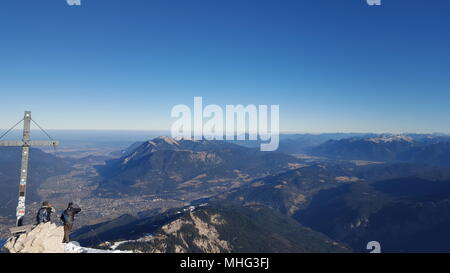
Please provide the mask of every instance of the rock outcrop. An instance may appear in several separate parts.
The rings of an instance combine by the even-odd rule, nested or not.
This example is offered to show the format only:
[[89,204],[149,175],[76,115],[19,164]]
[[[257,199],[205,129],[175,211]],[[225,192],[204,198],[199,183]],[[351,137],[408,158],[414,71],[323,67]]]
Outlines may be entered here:
[[64,234],[63,227],[49,222],[50,223],[40,224],[33,228],[30,232],[22,234],[21,235],[9,238],[4,247],[11,253],[65,253],[65,246],[62,242]]
[[[151,253],[287,253],[350,252],[349,248],[332,240],[324,235],[307,228],[290,218],[264,206],[256,205],[243,207],[239,205],[220,203],[208,203],[189,209],[169,212],[163,215],[152,216],[120,225],[120,222],[106,222],[104,225],[100,224],[87,229],[92,237],[92,242],[99,238],[108,238],[108,244],[104,243],[98,246],[106,247],[111,250],[116,250]],[[140,228],[142,236],[137,237]],[[108,231],[108,226],[113,228]],[[115,243],[111,247],[111,242]]]

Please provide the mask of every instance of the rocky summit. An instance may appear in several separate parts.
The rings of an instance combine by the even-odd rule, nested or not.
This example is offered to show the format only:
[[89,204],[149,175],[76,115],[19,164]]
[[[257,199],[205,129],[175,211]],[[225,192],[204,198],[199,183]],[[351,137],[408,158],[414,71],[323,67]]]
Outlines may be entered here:
[[64,234],[63,226],[57,226],[56,224],[48,222],[48,223],[38,225],[29,232],[13,237],[9,238],[4,247],[11,253],[64,253],[65,246],[62,242]]
[[8,239],[3,248],[5,252],[14,253],[131,253],[131,251],[107,250],[98,249],[82,247],[79,243],[74,241],[66,244],[62,243],[64,233],[63,226],[57,226],[56,224],[48,222],[48,223],[38,225],[33,228],[30,232],[24,233],[18,236],[14,236]]

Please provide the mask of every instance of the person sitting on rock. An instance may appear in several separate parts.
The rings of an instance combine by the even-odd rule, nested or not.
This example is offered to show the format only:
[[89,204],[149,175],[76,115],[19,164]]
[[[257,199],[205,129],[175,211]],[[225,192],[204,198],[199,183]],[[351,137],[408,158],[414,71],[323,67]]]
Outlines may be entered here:
[[75,205],[71,202],[70,202],[67,207],[62,214],[60,219],[61,219],[64,225],[64,236],[63,243],[69,243],[70,241],[70,234],[72,230],[73,226],[74,218],[75,214],[79,213],[82,210],[76,205]]
[[41,207],[38,211],[36,219],[37,220],[37,224],[46,223],[51,221],[51,214],[54,213],[55,213],[55,209],[48,201],[44,201],[46,202],[43,202]]

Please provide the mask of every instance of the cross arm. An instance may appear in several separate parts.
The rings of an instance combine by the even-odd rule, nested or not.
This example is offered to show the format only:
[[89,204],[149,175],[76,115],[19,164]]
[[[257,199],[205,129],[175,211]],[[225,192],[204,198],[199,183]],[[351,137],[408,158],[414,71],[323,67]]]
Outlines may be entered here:
[[57,146],[59,145],[59,141],[55,141],[51,140],[53,141],[29,141],[29,145],[32,146]]
[[21,141],[0,141],[0,146],[24,146],[26,143],[26,146],[57,146],[59,145],[59,141],[29,141],[25,142]]
[[9,141],[0,141],[0,146],[23,146],[23,141],[16,141],[13,140]]

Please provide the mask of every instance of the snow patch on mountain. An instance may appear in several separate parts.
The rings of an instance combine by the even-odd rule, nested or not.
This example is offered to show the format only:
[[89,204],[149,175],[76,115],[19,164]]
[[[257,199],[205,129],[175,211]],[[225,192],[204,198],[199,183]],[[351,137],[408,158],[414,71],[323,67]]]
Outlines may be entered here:
[[156,139],[159,139],[167,143],[167,144],[176,145],[178,146],[179,144],[175,139],[170,137],[165,136],[161,136]]
[[123,251],[112,249],[114,250],[106,250],[90,248],[79,246],[81,245],[77,242],[73,242],[75,241],[65,244],[65,253],[134,253],[131,251]]
[[411,137],[404,135],[391,135],[389,136],[384,136],[380,137],[370,138],[367,140],[376,143],[386,143],[402,141],[413,143],[413,139]]

